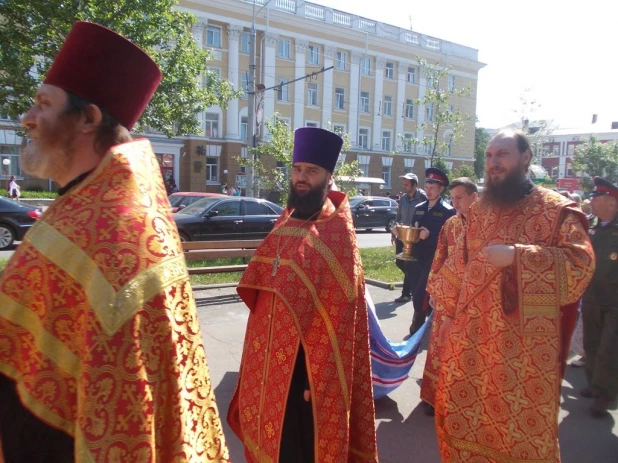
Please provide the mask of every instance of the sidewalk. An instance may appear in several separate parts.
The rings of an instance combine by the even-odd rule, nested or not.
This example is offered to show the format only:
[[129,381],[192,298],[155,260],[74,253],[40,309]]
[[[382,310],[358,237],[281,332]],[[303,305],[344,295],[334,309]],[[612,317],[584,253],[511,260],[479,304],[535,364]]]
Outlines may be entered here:
[[[233,462],[244,462],[243,446],[226,425],[225,418],[236,382],[241,357],[248,310],[237,296],[234,287],[210,289],[196,288],[195,293],[212,380]],[[425,348],[419,355],[407,381],[389,396],[376,401],[376,425],[380,463],[404,463],[408,462],[435,463],[440,462],[433,419],[424,415],[419,397],[420,385],[426,354]],[[615,424],[618,417],[618,412],[614,411],[611,416],[603,419],[592,419],[587,410],[591,400],[579,397],[578,390],[585,385],[584,369],[568,367],[563,385],[560,418],[560,440],[563,463],[618,463],[618,428]],[[375,304],[377,314],[385,334],[394,340],[400,340],[407,334],[412,315],[412,303],[396,304],[392,302],[399,294],[398,290],[392,291],[369,284],[369,290]]]

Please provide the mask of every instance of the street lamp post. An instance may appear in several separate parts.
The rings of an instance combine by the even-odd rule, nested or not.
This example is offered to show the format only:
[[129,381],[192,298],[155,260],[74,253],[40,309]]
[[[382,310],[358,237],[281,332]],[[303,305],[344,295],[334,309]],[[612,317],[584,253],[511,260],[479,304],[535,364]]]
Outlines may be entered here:
[[[248,95],[248,109],[247,132],[247,146],[248,153],[253,162],[254,158],[251,149],[256,147],[256,133],[255,110],[256,87],[255,80],[256,59],[255,55],[256,37],[255,20],[260,11],[269,4],[272,0],[266,0],[257,11],[255,10],[256,0],[253,0],[253,5],[252,24],[250,34],[249,78],[249,86],[251,90]],[[254,173],[253,164],[250,164],[247,170],[246,187],[246,195],[251,197],[255,196],[254,185]]]
[[5,158],[2,162],[5,167],[6,188],[7,193],[8,194],[6,195],[10,197],[9,186],[9,166],[11,162],[9,158]]

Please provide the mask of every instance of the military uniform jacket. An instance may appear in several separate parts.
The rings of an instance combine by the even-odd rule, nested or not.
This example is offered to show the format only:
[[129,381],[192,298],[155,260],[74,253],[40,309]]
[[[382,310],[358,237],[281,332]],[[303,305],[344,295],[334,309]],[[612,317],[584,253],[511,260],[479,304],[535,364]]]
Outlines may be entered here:
[[415,255],[419,261],[431,261],[436,251],[440,231],[447,219],[457,214],[455,209],[441,198],[429,211],[429,202],[427,201],[419,204],[416,208],[412,221],[413,227],[417,222],[419,227],[424,227],[428,229],[430,233],[429,237],[425,240],[421,240],[413,246]]
[[615,218],[604,226],[601,225],[600,220],[590,231],[590,237],[596,257],[596,268],[591,282],[584,297],[587,299],[590,297],[602,306],[609,308],[618,309],[618,292],[616,289],[618,286],[618,217]]

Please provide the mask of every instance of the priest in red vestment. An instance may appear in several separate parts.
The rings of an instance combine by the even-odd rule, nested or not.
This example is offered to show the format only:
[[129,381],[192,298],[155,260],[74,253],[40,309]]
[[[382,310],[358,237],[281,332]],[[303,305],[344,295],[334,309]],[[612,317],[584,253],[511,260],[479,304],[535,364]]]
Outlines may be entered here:
[[319,128],[300,128],[295,133],[292,173],[288,206],[271,232],[257,250],[238,286],[238,293],[250,309],[238,382],[228,414],[228,422],[245,446],[246,459],[250,462],[312,463],[377,462],[374,408],[370,364],[367,308],[365,304],[363,271],[347,197],[341,192],[331,191],[332,175],[343,141],[334,133]]
[[527,137],[521,131],[501,131],[491,139],[486,151],[485,190],[480,200],[471,207],[465,230],[467,262],[461,283],[461,291],[456,298],[455,317],[444,342],[436,401],[436,425],[442,462],[518,462],[552,463],[561,461],[558,443],[558,416],[563,368],[576,318],[577,304],[592,276],[595,266],[595,258],[587,232],[587,219],[573,202],[552,191],[534,185],[526,176],[532,155]]
[[41,178],[52,178],[60,185],[59,196],[27,234],[0,277],[0,438],[4,462],[224,462],[229,460],[210,381],[200,328],[182,249],[157,161],[147,140],[133,140],[129,133],[163,78],[158,67],[146,53],[113,31],[92,23],[79,22],[74,25],[22,122],[31,141],[21,154],[22,169]]
[[440,361],[444,339],[455,315],[455,308],[466,263],[465,242],[465,229],[466,217],[472,204],[478,199],[478,186],[469,178],[463,177],[454,180],[450,183],[449,188],[453,206],[458,214],[448,219],[440,232],[436,254],[433,261],[428,281],[427,290],[431,297],[431,301],[434,312],[431,329],[430,339],[422,381],[421,392],[421,398],[425,404],[425,415],[434,416],[435,395],[441,363]]

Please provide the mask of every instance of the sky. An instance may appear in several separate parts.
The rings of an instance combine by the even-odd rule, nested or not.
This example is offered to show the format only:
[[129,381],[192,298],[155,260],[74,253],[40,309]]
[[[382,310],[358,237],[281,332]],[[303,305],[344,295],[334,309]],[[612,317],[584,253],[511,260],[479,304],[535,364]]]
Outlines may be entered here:
[[615,24],[618,8],[618,4],[610,0],[588,0],[584,2],[571,0],[520,0],[516,2],[477,0],[402,1],[398,0],[313,0],[313,2],[389,24],[412,29],[417,32],[471,47],[479,50],[479,61],[487,65],[479,71],[477,109],[478,127],[498,128],[520,120],[523,107],[521,97],[534,104],[535,111],[525,111],[530,120],[552,120],[555,128],[574,128],[589,125],[593,114],[598,114],[600,123],[618,122],[618,28]]

